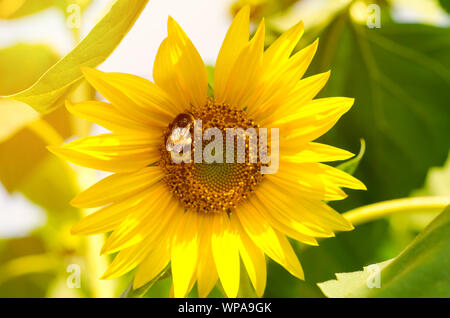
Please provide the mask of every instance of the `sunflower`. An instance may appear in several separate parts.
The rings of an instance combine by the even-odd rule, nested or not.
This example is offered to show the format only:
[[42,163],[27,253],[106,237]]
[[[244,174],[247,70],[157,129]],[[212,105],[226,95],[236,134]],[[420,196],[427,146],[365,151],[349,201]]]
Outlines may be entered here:
[[[197,282],[198,295],[205,298],[219,280],[227,296],[236,297],[239,289],[241,259],[257,295],[262,297],[266,283],[266,255],[299,279],[304,279],[304,273],[287,237],[311,245],[317,245],[316,238],[332,237],[336,231],[347,231],[353,228],[349,222],[324,202],[346,198],[341,188],[366,189],[362,183],[348,174],[322,163],[351,158],[353,153],[312,141],[327,132],[354,103],[352,98],[330,98],[314,99],[329,78],[329,72],[302,79],[317,49],[317,41],[292,55],[304,29],[303,22],[298,23],[283,34],[264,51],[265,26],[263,20],[249,40],[249,8],[245,7],[237,14],[226,35],[217,60],[214,77],[214,95],[208,94],[207,70],[197,50],[179,25],[169,16],[167,38],[162,42],[155,60],[153,72],[154,83],[133,75],[118,73],[106,73],[83,67],[83,73],[90,84],[110,102],[90,101],[66,105],[72,114],[106,127],[111,133],[83,138],[49,150],[75,164],[113,173],[77,196],[71,203],[78,208],[100,208],[73,226],[72,234],[83,235],[110,233],[101,253],[118,253],[102,278],[113,279],[137,268],[133,286],[139,289],[170,265],[173,282],[172,289],[174,297],[185,297]],[[279,168],[276,173],[263,175],[260,163],[175,163],[170,159],[168,142],[175,126],[185,127],[191,118],[201,119],[204,127],[217,127],[221,130],[231,127],[263,127],[279,129]]]

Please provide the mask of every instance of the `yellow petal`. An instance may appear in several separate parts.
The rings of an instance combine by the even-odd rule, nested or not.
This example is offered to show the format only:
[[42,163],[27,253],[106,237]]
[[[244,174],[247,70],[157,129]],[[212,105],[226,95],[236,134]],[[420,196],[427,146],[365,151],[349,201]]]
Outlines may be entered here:
[[141,243],[120,251],[106,271],[100,279],[113,279],[121,276],[127,273],[133,269],[141,263],[146,257],[151,250],[155,248],[156,244],[149,244],[146,242],[141,242]]
[[119,252],[101,279],[111,279],[119,277],[125,274],[144,261],[151,251],[167,240],[166,246],[171,247],[170,242],[176,232],[179,222],[180,213],[174,213],[171,222],[169,222],[165,228],[161,230],[158,236],[153,240],[145,240],[133,246],[127,248]]
[[[349,231],[354,229],[353,225],[345,218],[339,213],[333,209],[323,202],[319,202],[305,198],[298,198],[296,201],[296,205],[298,206],[298,210],[303,216],[308,214],[311,219],[315,218],[316,223],[335,232],[338,231]],[[291,209],[291,213],[295,210]]]
[[153,242],[159,237],[174,215],[181,210],[178,202],[174,200],[168,192],[164,184],[160,184],[148,194],[146,199],[140,204],[135,207],[130,209],[128,215],[123,221],[108,238],[104,244],[101,254],[110,254],[134,245],[143,241],[148,242]]
[[342,149],[323,144],[310,142],[302,149],[296,154],[291,156],[283,156],[283,160],[285,160],[294,163],[303,163],[324,162],[328,162],[348,159],[354,156],[354,154]]
[[171,255],[171,264],[174,289],[174,298],[185,297],[189,291],[191,281],[196,269],[198,257],[198,218],[197,213],[179,213],[179,224],[173,236]]
[[133,286],[134,289],[140,288],[152,280],[164,270],[170,260],[170,253],[169,242],[166,240],[158,243],[160,244],[155,244],[155,248],[150,252],[139,266],[134,279]]
[[205,105],[207,97],[208,82],[206,68],[202,59],[198,52],[190,40],[178,24],[169,16],[168,23],[168,37],[164,40],[159,49],[155,59],[153,76],[156,84],[167,92],[177,103],[177,107],[184,110],[190,107],[190,105],[199,106]]
[[320,92],[327,82],[331,73],[329,71],[324,73],[319,74],[300,80],[286,95],[285,99],[280,104],[274,104],[274,107],[270,108],[270,113],[268,110],[265,117],[261,118],[261,125],[270,126],[275,121],[280,118],[293,114],[306,104],[310,103],[313,98]]
[[291,180],[301,185],[309,185],[314,189],[326,191],[333,188],[342,187],[359,190],[368,190],[361,181],[339,169],[320,163],[293,163],[285,161],[277,174],[267,175],[270,180],[275,182],[275,180],[280,179],[288,181]]
[[310,64],[317,49],[317,41],[309,46],[301,50],[284,62],[277,63],[277,67],[270,70],[264,69],[259,85],[252,93],[251,97],[243,103],[248,106],[249,115],[257,121],[262,123],[264,118],[276,110],[282,105],[287,102],[292,91],[299,80],[303,76]]
[[161,136],[144,133],[134,134],[109,134],[97,135],[79,139],[69,143],[61,147],[47,147],[50,151],[66,160],[78,165],[94,169],[113,172],[129,172],[138,170],[158,161],[160,157],[159,148],[161,141]]
[[309,67],[317,51],[319,40],[317,39],[313,43],[302,49],[296,53],[288,60],[287,69],[294,69],[299,80],[305,73]]
[[115,202],[119,202],[148,188],[153,184],[165,177],[159,167],[148,167],[138,171],[129,173],[120,173],[111,175],[103,179],[86,190],[76,196],[71,202],[72,205],[79,208],[91,208],[101,206]]
[[205,214],[206,215],[199,216],[199,234],[200,238],[199,245],[200,246],[199,251],[198,263],[197,272],[197,285],[199,297],[207,297],[216,283],[218,278],[218,275],[212,252],[211,243],[212,232],[211,230],[213,226],[214,216],[209,215]]
[[257,86],[261,70],[264,45],[265,28],[264,21],[262,21],[251,41],[243,48],[236,61],[231,69],[229,77],[224,90],[223,96],[215,96],[217,103],[225,102],[233,106],[242,108],[246,106],[243,101],[252,95],[253,90]]
[[250,116],[253,116],[277,105],[283,104],[288,94],[294,87],[300,76],[298,68],[290,57],[292,51],[303,33],[304,28],[302,21],[287,31],[273,43],[263,55],[262,71],[258,80],[258,85],[243,103],[247,106]]
[[261,215],[273,228],[286,235],[296,240],[309,245],[317,246],[318,244],[314,237],[331,237],[335,235],[332,232],[326,231],[320,228],[311,226],[309,222],[301,220],[300,217],[293,218],[283,211],[284,206],[278,206],[273,204],[271,200],[265,199],[261,197],[256,198],[254,197],[250,202],[258,211]]
[[72,227],[71,233],[75,235],[89,235],[110,232],[119,226],[127,216],[130,209],[134,208],[136,205],[140,204],[145,197],[141,192],[129,198],[121,200],[120,202],[109,205],[85,217]]
[[111,104],[98,101],[87,101],[75,104],[74,104],[67,100],[66,103],[66,107],[70,113],[71,113],[75,116],[97,124],[105,128],[115,132],[128,132],[136,130],[145,131],[149,130],[149,126],[134,120],[120,112]]
[[294,252],[290,244],[284,235],[282,235],[273,229],[250,204],[241,204],[236,211],[236,213],[242,225],[246,232],[255,244],[264,251],[265,254],[284,267],[293,275],[298,278],[304,279],[303,271],[297,257]]
[[232,298],[236,297],[239,289],[240,275],[240,263],[238,245],[238,234],[231,225],[230,220],[226,214],[219,214],[214,217],[214,221],[212,233],[212,248],[214,259],[221,283],[228,297]]
[[117,110],[127,116],[132,116],[135,120],[148,125],[156,125],[162,127],[166,126],[168,122],[177,115],[178,110],[167,94],[153,83],[147,80],[134,75],[122,73],[107,73],[88,68],[83,68],[83,74],[90,84],[117,108]]
[[304,32],[304,23],[301,21],[295,25],[285,32],[273,42],[270,46],[264,53],[264,67],[269,70],[279,67],[280,63],[286,61],[290,56],[295,47],[302,36]]
[[307,226],[318,230],[323,229],[325,233],[330,232],[353,230],[353,225],[341,215],[328,206],[327,204],[318,199],[311,198],[309,194],[306,195],[293,186],[284,186],[273,182],[267,175],[264,182],[260,184],[258,194],[261,198],[266,197],[270,197],[274,206],[278,206],[288,218],[302,222]]
[[226,35],[219,53],[215,67],[214,92],[216,101],[221,102],[225,101],[225,90],[229,77],[231,71],[239,55],[249,40],[249,23],[250,7],[245,5],[239,12],[234,19]]
[[[195,277],[197,276],[193,275],[191,280],[189,284],[189,287],[186,293],[186,295],[188,295],[192,289],[196,281]],[[170,298],[174,298],[174,284],[172,283],[169,293],[168,297]]]
[[[326,201],[339,200],[346,198],[347,196],[343,190],[341,190],[339,184],[337,184],[330,182],[322,175],[316,175],[313,171],[306,169],[300,169],[302,165],[288,162],[285,161],[281,164],[277,174],[267,175],[267,179],[278,186],[278,187],[291,188],[297,191],[297,196],[309,197],[313,199]],[[291,169],[299,169],[294,171]]]
[[262,297],[264,293],[266,282],[267,275],[266,262],[264,254],[251,240],[246,233],[235,214],[231,214],[230,218],[233,226],[236,227],[236,231],[239,233],[238,238],[238,245],[240,254],[248,274],[256,293],[258,297]]
[[332,72],[328,71],[323,73],[318,74],[305,78],[301,80],[296,84],[295,89],[291,91],[290,96],[289,94],[287,105],[283,105],[283,110],[287,110],[294,111],[298,109],[305,104],[309,103],[322,89],[328,81]]
[[[299,109],[296,113],[277,120],[273,125],[280,128],[280,139],[286,138],[285,139],[295,144],[300,143],[305,143],[316,139],[324,134],[332,128],[343,114],[345,114],[352,106],[355,99],[339,97],[334,98],[326,98],[313,100],[307,105]],[[280,140],[280,145],[284,143]]]
[[322,203],[320,200],[315,208],[307,211],[303,206],[298,203],[301,195],[297,189],[289,187],[284,187],[270,181],[270,179],[266,179],[259,187],[259,191],[255,193],[257,198],[265,208],[260,210],[262,211],[268,210],[279,222],[284,222],[297,229],[297,223],[307,227],[311,230],[315,232],[315,234],[309,233],[316,237],[334,237],[333,228],[323,227],[320,222],[317,222],[317,218],[315,214],[317,210],[322,208]]
[[307,169],[314,172],[318,175],[322,175],[331,183],[337,184],[338,186],[352,189],[361,190],[367,190],[366,186],[360,181],[354,177],[347,173],[343,171],[333,167],[320,163],[316,164],[310,163],[302,164],[302,169]]

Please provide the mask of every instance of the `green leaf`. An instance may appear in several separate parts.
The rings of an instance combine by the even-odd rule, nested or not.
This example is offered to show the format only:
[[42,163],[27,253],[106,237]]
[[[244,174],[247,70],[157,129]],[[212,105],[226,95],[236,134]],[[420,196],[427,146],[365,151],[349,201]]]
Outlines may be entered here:
[[362,203],[374,202],[407,196],[412,190],[422,186],[429,167],[442,165],[446,158],[450,144],[448,133],[450,122],[448,99],[450,101],[450,29],[411,24],[397,24],[389,20],[383,21],[381,29],[370,29],[352,22],[346,13],[341,13],[320,36],[321,45],[309,73],[314,74],[332,69],[331,78],[321,96],[344,96],[355,97],[356,101],[350,112],[343,117],[329,134],[325,135],[322,141],[346,149],[355,149],[354,135],[360,136],[366,140],[367,148],[365,158],[358,169],[356,176],[369,186],[370,191],[363,193],[352,193],[351,197]]
[[318,284],[322,291],[329,297],[385,297],[389,298],[410,297],[414,298],[421,297],[450,297],[450,277],[448,271],[450,267],[450,205],[424,230],[416,238],[399,256],[392,260],[378,264],[380,272],[379,281],[379,288],[373,285],[367,284],[377,278],[367,270],[357,272],[336,274],[337,279]]
[[41,113],[48,113],[60,106],[63,102],[66,95],[71,87],[79,82],[82,78],[82,73],[80,67],[84,66],[91,67],[95,67],[102,63],[115,49],[133,25],[149,0],[137,1],[117,0],[106,15],[102,19],[80,43],[75,48],[52,67],[31,87],[8,98],[25,103],[32,107],[37,111]]
[[439,2],[442,8],[448,13],[450,13],[450,0],[439,0]]
[[353,175],[359,165],[359,164],[365,153],[366,147],[366,145],[364,139],[359,140],[361,143],[360,150],[357,156],[337,166],[337,168],[349,174]]

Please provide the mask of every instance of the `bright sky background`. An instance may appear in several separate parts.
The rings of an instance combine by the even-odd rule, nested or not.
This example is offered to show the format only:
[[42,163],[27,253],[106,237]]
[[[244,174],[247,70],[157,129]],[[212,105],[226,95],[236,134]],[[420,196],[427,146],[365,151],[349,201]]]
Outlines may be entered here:
[[[170,14],[183,28],[199,51],[206,63],[213,64],[219,51],[221,44],[231,20],[229,14],[230,0],[151,0],[135,25],[119,47],[104,64],[98,68],[104,71],[126,72],[151,79],[153,62],[160,44],[167,34],[166,27],[167,19]],[[0,21],[0,47],[7,47],[18,42],[37,43],[46,43],[52,46],[62,55],[68,53],[74,45],[70,31],[67,29],[63,15],[56,9],[50,9],[36,15],[12,21]],[[20,194],[8,195],[0,184],[0,237],[20,236],[26,234],[35,227],[45,223],[45,213],[38,207],[30,203]],[[82,22],[82,32],[84,36],[105,11],[111,0],[95,0],[85,13]],[[400,6],[396,11],[396,16],[404,20],[414,20],[422,18],[412,4],[418,1],[409,1],[397,0]],[[307,11],[304,6],[309,3],[316,7],[318,3],[324,2],[328,0],[304,0],[301,6],[295,7],[295,12],[300,19],[302,14],[306,15]],[[442,13],[433,13],[434,20],[442,24]],[[446,15],[444,21],[449,21]]]

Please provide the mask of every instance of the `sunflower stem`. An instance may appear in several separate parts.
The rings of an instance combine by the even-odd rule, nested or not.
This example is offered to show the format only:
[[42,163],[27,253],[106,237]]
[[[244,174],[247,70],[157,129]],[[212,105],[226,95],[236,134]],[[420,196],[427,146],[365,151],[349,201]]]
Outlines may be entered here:
[[377,203],[368,205],[354,209],[343,214],[344,217],[356,226],[396,214],[401,213],[408,213],[408,214],[420,212],[439,212],[450,204],[450,197],[446,196],[431,196],[429,197],[420,197],[406,198],[387,201]]

